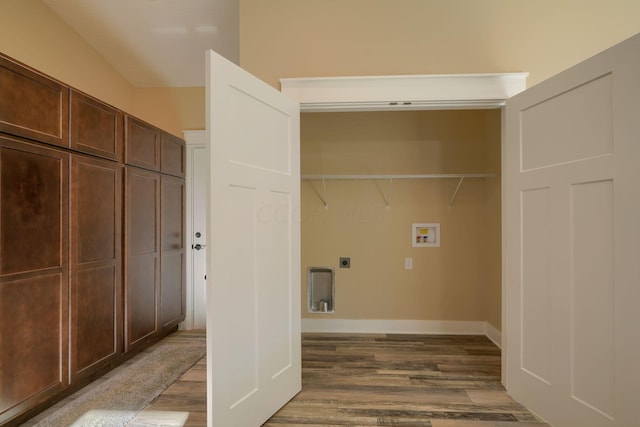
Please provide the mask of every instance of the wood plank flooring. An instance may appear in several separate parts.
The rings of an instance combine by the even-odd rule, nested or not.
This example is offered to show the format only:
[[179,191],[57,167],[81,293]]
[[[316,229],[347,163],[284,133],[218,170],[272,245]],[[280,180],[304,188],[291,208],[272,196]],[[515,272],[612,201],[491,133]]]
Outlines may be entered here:
[[[544,427],[549,425],[540,422],[524,408],[509,397],[500,382],[500,350],[484,336],[402,335],[303,334],[302,346],[303,390],[270,419],[264,426],[371,426],[460,427]],[[185,426],[206,426],[206,363],[204,358],[167,390],[144,412],[139,415],[131,426],[174,425],[160,418],[157,411],[180,411],[190,413]],[[186,332],[175,334],[168,339],[202,339]]]
[[[509,397],[500,382],[501,355],[499,349],[484,336],[410,335],[302,334],[302,362],[303,390],[266,423],[264,427],[359,426],[471,427],[548,427]],[[203,358],[165,391],[130,423],[129,427],[171,426],[206,427],[206,358]],[[205,331],[178,331],[155,345],[174,344],[206,346]],[[95,382],[103,381],[128,366],[148,352],[153,351],[153,346]],[[47,414],[43,413],[26,424],[32,425]],[[58,408],[78,395],[74,395],[59,403]],[[91,390],[92,384],[83,390]]]
[[[201,427],[206,426],[206,418],[207,414],[206,403],[206,355],[189,370],[176,382],[168,388],[130,423],[128,427],[153,427],[157,426],[168,427],[178,426],[193,427]],[[196,331],[179,331],[164,339],[163,342],[169,342],[173,344],[198,345],[206,346],[206,335],[204,330]],[[188,416],[186,422],[175,423],[173,413],[187,412]]]
[[500,350],[484,336],[410,335],[352,335],[304,334],[303,339],[303,390],[267,422],[267,426],[313,425],[318,426],[422,426],[426,427],[463,426],[543,426],[526,409],[509,398],[500,382]]

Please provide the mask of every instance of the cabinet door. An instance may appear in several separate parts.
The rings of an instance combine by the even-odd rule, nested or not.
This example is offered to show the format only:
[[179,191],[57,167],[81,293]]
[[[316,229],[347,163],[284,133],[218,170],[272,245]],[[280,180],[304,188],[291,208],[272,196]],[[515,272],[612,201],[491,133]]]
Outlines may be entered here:
[[0,56],[0,131],[19,136],[59,146],[68,147],[68,114],[69,88],[8,59]]
[[57,150],[36,146],[17,139],[0,137],[0,424],[59,392],[67,386],[68,345],[68,155]]
[[185,158],[185,143],[182,139],[168,133],[162,131],[161,138],[161,172],[183,178],[185,177],[185,169],[186,165]]
[[158,315],[159,313],[160,275],[160,174],[127,166],[125,176],[125,249],[126,253],[125,278],[125,351],[129,351],[136,346],[141,346],[159,333]]
[[160,171],[160,130],[148,124],[130,116],[126,116],[126,130],[125,144],[126,148],[125,153],[125,163],[129,165],[136,166],[155,171]]
[[184,231],[184,209],[185,185],[183,179],[162,175],[161,180],[161,216],[162,220],[161,235],[161,325],[165,330],[174,327],[185,318],[186,305]]
[[97,100],[72,90],[71,97],[70,147],[78,151],[117,161],[122,161],[124,134],[123,122],[124,116],[122,112]]
[[114,162],[81,156],[73,155],[71,161],[71,273],[70,277],[71,337],[71,382],[75,381],[79,376],[87,375],[111,361],[117,354],[122,352],[121,267],[122,177],[122,166]]

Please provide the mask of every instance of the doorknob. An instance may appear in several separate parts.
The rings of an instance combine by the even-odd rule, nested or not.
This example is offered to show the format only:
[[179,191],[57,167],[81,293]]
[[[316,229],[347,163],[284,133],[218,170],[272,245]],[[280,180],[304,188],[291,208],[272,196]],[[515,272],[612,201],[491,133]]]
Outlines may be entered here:
[[203,249],[207,246],[206,245],[196,244],[194,245],[192,245],[192,249],[199,250]]

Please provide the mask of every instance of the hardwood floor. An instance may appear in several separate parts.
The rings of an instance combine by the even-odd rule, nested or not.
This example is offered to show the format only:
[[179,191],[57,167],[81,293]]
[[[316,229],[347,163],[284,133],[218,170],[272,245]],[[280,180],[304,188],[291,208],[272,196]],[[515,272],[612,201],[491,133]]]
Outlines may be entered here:
[[[158,426],[167,427],[179,426],[192,427],[201,427],[206,426],[206,356],[189,370],[176,382],[168,388],[130,423],[128,427],[154,427]],[[179,331],[162,340],[173,344],[198,345],[206,346],[206,336],[203,330],[197,331]],[[181,412],[189,414],[185,423],[174,422],[176,412]]]
[[[270,419],[264,426],[366,426],[483,427],[544,427],[549,425],[540,422],[524,408],[509,397],[500,382],[500,350],[484,336],[402,335],[303,334],[302,346],[303,390]],[[178,411],[190,413],[185,426],[206,426],[206,364],[204,358],[168,389],[144,412],[139,415],[132,426],[161,425],[160,421],[154,424],[154,411]],[[181,332],[167,339],[203,339],[181,335],[188,333]]]
[[[265,423],[264,427],[299,426],[395,426],[436,427],[548,427],[509,397],[500,382],[501,351],[484,336],[365,334],[302,334],[302,391]],[[130,423],[128,427],[174,426],[199,427],[206,426],[206,358],[203,358],[165,391]],[[174,344],[205,346],[205,331],[178,331],[155,345]],[[153,346],[79,392],[86,391],[124,369],[152,350]],[[76,394],[54,406],[50,412],[74,399]],[[47,414],[43,413],[24,425],[32,425]]]

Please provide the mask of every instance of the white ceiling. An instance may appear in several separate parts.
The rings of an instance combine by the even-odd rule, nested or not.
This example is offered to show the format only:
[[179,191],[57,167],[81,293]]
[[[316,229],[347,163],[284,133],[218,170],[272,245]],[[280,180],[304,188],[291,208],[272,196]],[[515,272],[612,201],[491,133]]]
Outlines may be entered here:
[[238,63],[238,0],[43,0],[45,4],[57,14],[112,65],[119,72],[136,87],[179,87],[204,86],[205,49],[213,49],[234,62]]

